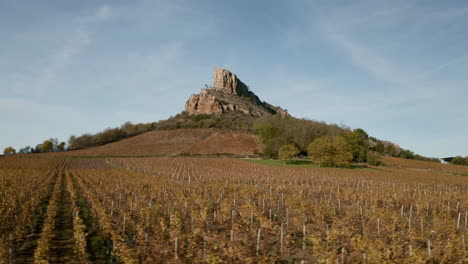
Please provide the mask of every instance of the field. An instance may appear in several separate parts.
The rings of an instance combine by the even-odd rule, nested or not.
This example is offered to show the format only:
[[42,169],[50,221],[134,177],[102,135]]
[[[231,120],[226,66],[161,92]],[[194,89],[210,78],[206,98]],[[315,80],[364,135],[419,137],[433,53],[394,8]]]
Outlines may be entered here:
[[385,165],[389,166],[416,170],[434,172],[450,174],[456,174],[466,176],[468,176],[468,166],[464,166],[438,163],[425,161],[411,160],[399,158],[384,156],[380,158]]
[[278,166],[227,158],[164,157],[90,158],[44,157],[31,155],[26,157],[0,157],[0,263],[467,263],[466,242],[468,231],[468,177],[405,168],[383,167],[378,170],[337,169],[296,166]]
[[59,153],[43,153],[38,155],[47,156],[161,156],[183,154],[218,154],[243,155],[254,155],[261,152],[261,148],[255,135],[247,133],[214,129],[178,129],[176,130],[160,130],[149,132],[119,141],[96,147]]

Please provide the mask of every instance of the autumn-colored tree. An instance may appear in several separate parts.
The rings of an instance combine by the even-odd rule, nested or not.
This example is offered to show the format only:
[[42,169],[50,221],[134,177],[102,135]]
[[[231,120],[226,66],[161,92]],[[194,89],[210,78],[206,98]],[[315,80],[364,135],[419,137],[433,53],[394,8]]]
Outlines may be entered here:
[[382,165],[380,158],[375,152],[369,151],[367,155],[367,163],[374,166],[378,166]]
[[349,145],[351,149],[350,150],[352,154],[353,158],[351,159],[355,162],[365,162],[366,160],[367,152],[366,143],[367,139],[367,135],[364,130],[360,129],[357,129],[357,130],[344,133],[340,135]]
[[323,165],[328,166],[334,165],[333,164],[333,147],[331,141],[327,138],[318,138],[316,139],[308,145],[308,155],[311,160],[317,163],[321,166]]
[[332,142],[333,156],[333,165],[341,167],[345,166],[349,166],[351,161],[353,160],[353,155],[351,151],[351,147],[343,137],[335,137],[333,144]]
[[319,138],[310,143],[308,149],[308,154],[310,159],[315,162],[322,166],[349,166],[349,165],[353,158],[351,151],[351,147],[344,138],[340,136],[336,136],[333,141],[333,142],[327,138]]
[[15,154],[16,152],[16,150],[12,147],[10,146],[5,148],[3,153],[4,155]]
[[54,144],[52,140],[45,140],[40,146],[40,152],[50,152],[54,150]]
[[[303,119],[299,119],[291,117],[282,117],[279,115],[272,115],[256,119],[253,125],[254,132],[259,136],[264,150],[266,149],[269,151],[264,151],[265,155],[270,156],[277,156],[279,148],[286,143],[294,143],[297,148],[302,152],[307,151],[308,144],[317,138],[327,136],[331,138],[348,130],[335,124],[328,124],[311,120]],[[277,143],[281,141],[281,145]]]
[[299,150],[294,144],[290,143],[288,144],[286,144],[280,147],[278,154],[279,158],[280,159],[285,161],[285,163],[292,160],[299,152]]

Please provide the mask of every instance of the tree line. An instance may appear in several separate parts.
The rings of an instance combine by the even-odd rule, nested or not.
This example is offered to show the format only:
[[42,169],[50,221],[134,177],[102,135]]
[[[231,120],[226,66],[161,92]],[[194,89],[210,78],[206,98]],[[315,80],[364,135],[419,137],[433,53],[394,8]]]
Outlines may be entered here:
[[379,165],[378,154],[410,159],[440,162],[438,158],[430,158],[419,155],[409,150],[401,148],[396,144],[369,136],[364,130],[359,128],[352,130],[348,127],[305,119],[301,119],[290,117],[269,116],[257,119],[254,124],[254,131],[259,137],[263,146],[264,154],[271,158],[279,158],[284,160],[288,160],[298,156],[307,156],[315,162],[324,166],[348,166],[352,163],[369,163],[375,165]]
[[461,165],[468,166],[468,156],[464,157],[460,156],[455,156],[457,157],[453,157],[449,162],[452,164],[457,165]]
[[[297,151],[296,155],[306,156],[314,152],[309,146],[317,139],[321,139],[314,143],[323,148],[323,152],[328,158],[322,157],[318,160],[325,160],[325,164],[331,165],[331,156],[346,157],[350,155],[342,155],[340,151],[346,148],[352,155],[351,162],[359,163],[364,162],[379,164],[375,154],[385,155],[410,159],[440,162],[439,159],[425,157],[408,150],[401,148],[396,144],[369,136],[363,129],[352,129],[343,125],[331,124],[313,120],[290,117],[282,117],[278,115],[268,116],[258,118],[241,113],[233,112],[209,115],[195,115],[191,116],[184,112],[157,122],[134,124],[127,122],[118,127],[105,129],[104,131],[93,134],[87,133],[77,136],[71,135],[67,143],[61,142],[54,138],[47,139],[34,147],[28,146],[19,150],[18,153],[38,153],[58,151],[74,150],[98,146],[114,142],[154,130],[161,130],[187,128],[211,128],[226,129],[247,132],[253,132],[259,136],[262,144],[265,156],[278,159],[280,147],[293,144]],[[17,151],[11,147],[4,148],[4,154],[13,154]],[[459,157],[462,159],[455,159],[454,164],[466,164],[466,158]],[[336,164],[343,164],[343,161],[335,161]],[[343,140],[348,144],[343,148]],[[329,153],[338,153],[333,155]]]
[[108,128],[103,131],[96,133],[85,133],[78,136],[74,135],[70,136],[67,142],[60,142],[55,138],[48,139],[34,147],[28,146],[17,151],[12,147],[8,147],[4,149],[4,155],[20,153],[24,154],[29,153],[37,153],[76,150],[103,145],[155,130],[162,130],[187,128],[211,128],[226,129],[247,132],[253,132],[253,125],[255,117],[246,115],[242,113],[233,112],[220,114],[206,115],[195,115],[191,116],[184,112],[170,117],[169,119],[156,122],[133,124],[129,121],[118,127],[112,128]]
[[86,148],[103,145],[141,134],[151,131],[158,130],[183,129],[200,128],[213,128],[233,130],[247,132],[252,132],[255,119],[255,117],[236,112],[210,115],[189,115],[184,112],[170,117],[169,119],[156,122],[132,124],[131,122],[127,122],[119,127],[113,128],[108,128],[101,132],[94,134],[88,133],[78,136],[72,135],[68,141],[68,149],[73,150]]
[[16,154],[17,153],[21,154],[36,153],[54,152],[58,152],[67,150],[67,144],[64,142],[59,142],[59,140],[55,138],[51,138],[46,140],[45,140],[41,143],[36,145],[34,148],[30,146],[25,146],[27,147],[22,148],[17,152],[14,148],[10,146],[5,148],[3,152],[4,155]]

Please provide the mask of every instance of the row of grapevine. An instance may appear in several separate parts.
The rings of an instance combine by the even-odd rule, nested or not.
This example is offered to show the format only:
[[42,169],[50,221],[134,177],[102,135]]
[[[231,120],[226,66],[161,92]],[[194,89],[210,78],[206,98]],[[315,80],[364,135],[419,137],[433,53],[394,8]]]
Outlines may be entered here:
[[[37,246],[31,249],[37,263],[47,263],[66,260],[81,263],[282,263],[290,262],[303,263],[463,263],[467,261],[465,239],[468,234],[468,179],[458,176],[395,168],[384,168],[378,171],[341,169],[301,168],[270,166],[233,159],[195,158],[160,158],[59,159],[38,159],[38,164],[22,170],[14,161],[0,161],[0,226],[2,230],[0,237],[0,263],[29,263],[33,258],[17,257],[27,237],[37,236]],[[99,261],[94,258],[92,248],[96,242],[109,244]],[[70,233],[70,243],[66,245],[57,244],[60,231]],[[55,257],[57,249],[67,249],[67,256]],[[70,222],[64,227],[57,223],[69,216]],[[43,222],[34,220],[34,215],[42,215]]]
[[15,254],[20,254],[23,246],[30,242],[30,235],[35,233],[37,229],[41,224],[42,218],[52,191],[52,187],[56,181],[57,175],[53,168],[59,163],[40,160],[37,168],[18,169],[17,160],[13,160],[3,159],[0,169],[0,263],[12,263],[15,258]]
[[466,181],[461,184],[450,181],[459,179],[447,177],[445,184],[439,184],[428,175],[426,179],[408,171],[406,176],[391,172],[320,169],[293,169],[267,166],[226,159],[152,158],[140,159],[112,159],[107,162],[114,165],[114,169],[91,169],[78,175],[83,186],[102,209],[99,213],[111,219],[111,228],[121,236],[125,245],[130,247],[140,262],[174,261],[213,262],[265,262],[282,260],[309,261],[339,261],[352,262],[366,260],[371,262],[385,259],[397,261],[459,261],[465,255],[464,238],[466,234]]

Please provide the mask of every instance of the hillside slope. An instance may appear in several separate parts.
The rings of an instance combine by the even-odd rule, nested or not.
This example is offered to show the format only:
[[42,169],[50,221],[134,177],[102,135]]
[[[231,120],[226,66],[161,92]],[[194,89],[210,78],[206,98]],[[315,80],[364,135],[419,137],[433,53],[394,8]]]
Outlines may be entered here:
[[214,133],[210,136],[205,139],[194,144],[188,147],[181,151],[182,154],[212,154],[221,153],[219,154],[227,153],[232,154],[243,155],[247,154],[249,155],[261,153],[262,150],[259,144],[258,139],[254,135],[246,133],[242,133],[233,131],[220,131]]
[[462,166],[458,165],[446,164],[439,163],[426,161],[414,160],[385,156],[381,156],[381,160],[385,165],[393,167],[409,169],[427,171],[443,173],[467,174],[468,174],[468,166]]
[[102,156],[106,155],[115,156],[142,156],[161,155],[184,154],[222,154],[251,155],[256,154],[261,152],[261,148],[255,136],[251,134],[240,132],[211,129],[179,129],[175,130],[161,130],[149,132],[119,141],[100,146],[84,149],[58,153],[49,153],[44,155],[60,155],[83,156]]

